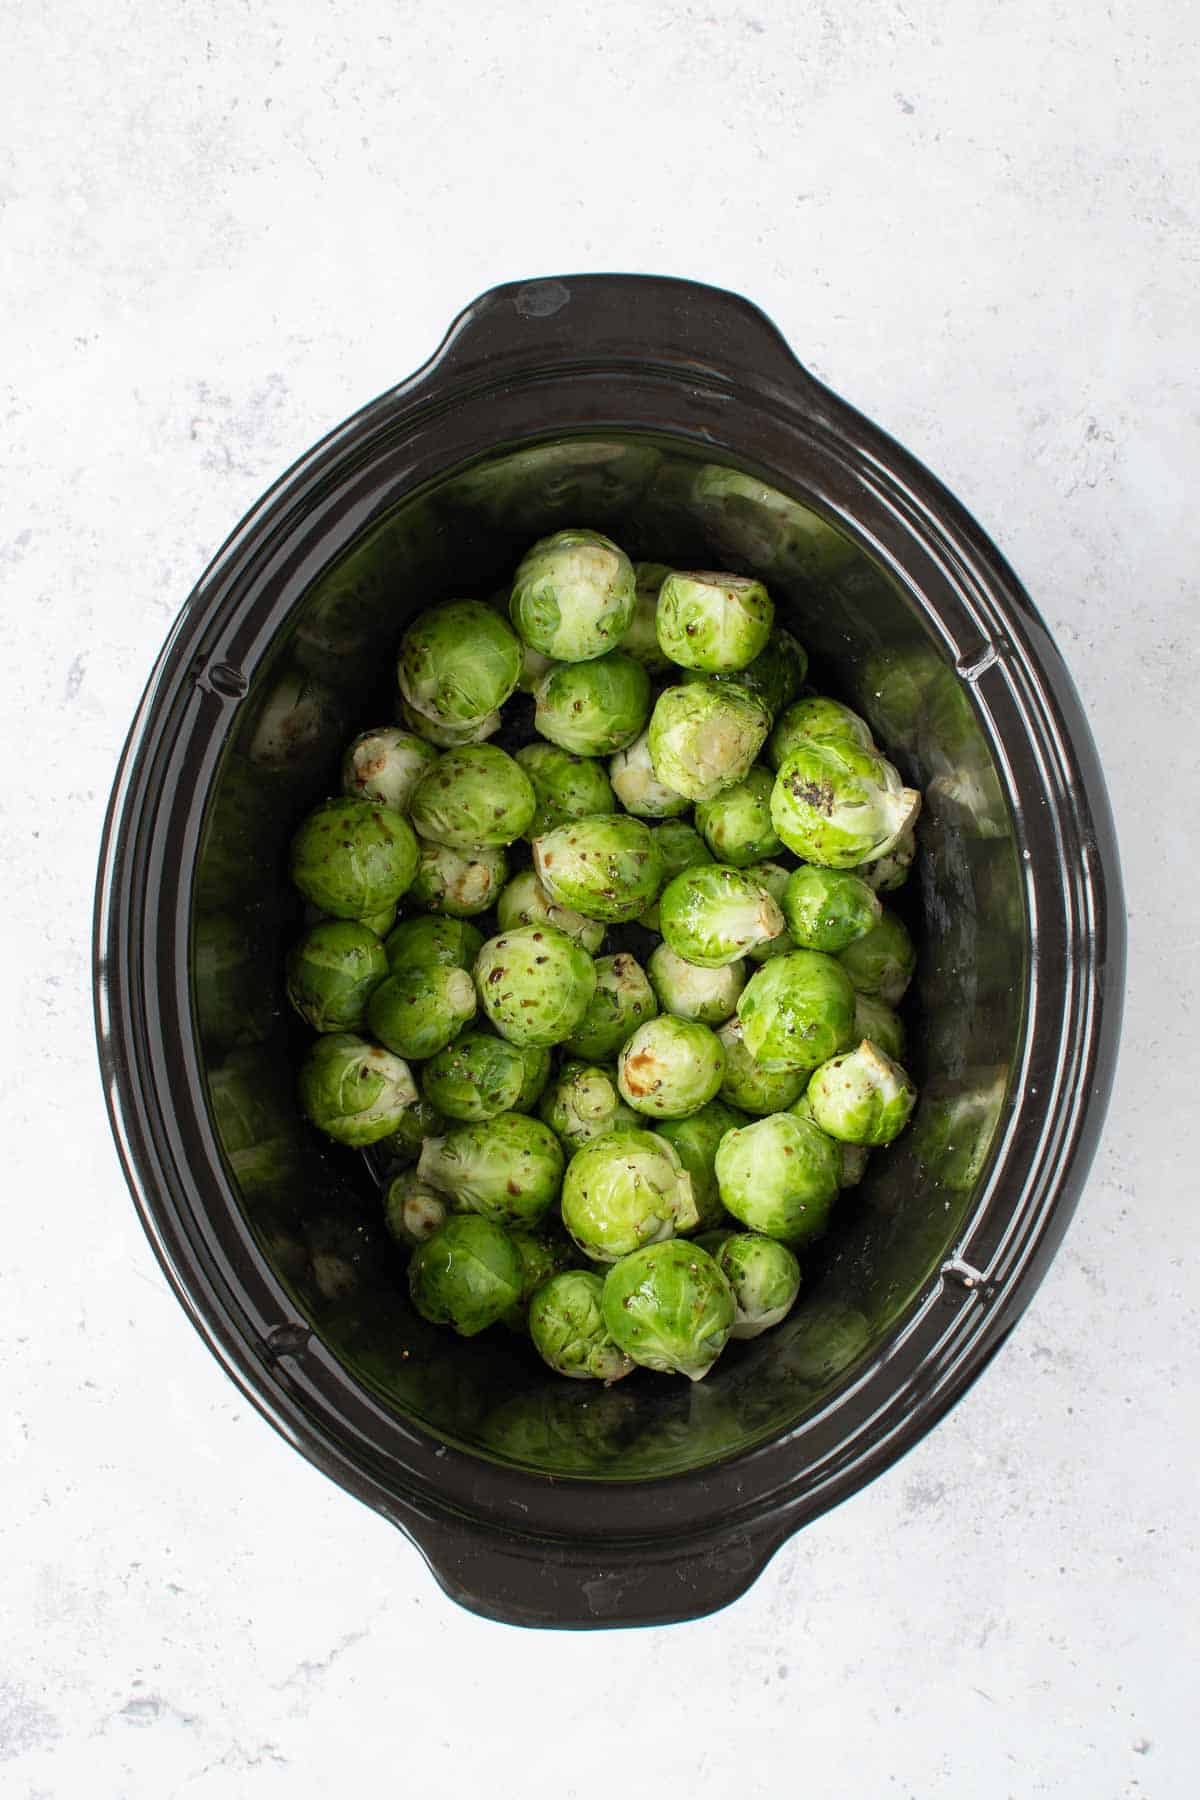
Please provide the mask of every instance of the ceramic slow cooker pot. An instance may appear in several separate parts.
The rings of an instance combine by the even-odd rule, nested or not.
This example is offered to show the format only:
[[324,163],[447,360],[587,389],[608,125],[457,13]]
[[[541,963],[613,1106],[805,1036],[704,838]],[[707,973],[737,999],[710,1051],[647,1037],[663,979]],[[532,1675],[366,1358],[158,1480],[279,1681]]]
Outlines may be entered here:
[[[96,917],[96,1007],[102,1066],[119,1151],[144,1225],[176,1294],[234,1381],[296,1448],[412,1538],[455,1600],[504,1621],[568,1627],[671,1621],[708,1612],[742,1593],[787,1536],[877,1474],[942,1416],[1003,1342],[1045,1271],[1079,1195],[1104,1112],[1118,1034],[1124,953],[1119,867],[1101,772],[1079,702],[1044,624],[988,537],[925,469],[807,373],[763,314],[733,294],[671,279],[587,275],[501,286],[466,308],[429,364],[336,430],[289,471],[242,522],[188,600],[152,674],[122,758],[105,831]],[[301,918],[283,871],[288,837],[307,808],[336,787],[339,753],[350,731],[395,717],[394,649],[407,619],[433,601],[494,590],[532,538],[568,523],[601,528],[638,557],[759,573],[813,658],[814,679],[858,708],[924,801],[915,876],[897,898],[920,944],[919,977],[907,1007],[920,1104],[911,1130],[869,1167],[806,1267],[802,1303],[780,1329],[732,1348],[700,1385],[640,1372],[610,1390],[556,1378],[513,1333],[457,1341],[412,1314],[368,1160],[316,1139],[292,1094],[302,1035],[281,1003],[281,957]]]

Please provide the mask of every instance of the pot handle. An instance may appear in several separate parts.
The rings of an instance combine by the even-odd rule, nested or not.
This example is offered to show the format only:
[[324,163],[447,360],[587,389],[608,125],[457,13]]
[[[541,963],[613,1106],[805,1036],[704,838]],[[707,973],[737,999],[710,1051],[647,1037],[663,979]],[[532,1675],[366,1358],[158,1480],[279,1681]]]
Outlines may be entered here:
[[567,361],[580,368],[608,361],[670,367],[673,376],[721,377],[795,398],[798,381],[820,394],[826,391],[799,363],[776,326],[750,300],[727,290],[676,278],[619,274],[555,276],[505,284],[484,292],[459,314],[424,374],[443,371],[456,377],[500,373],[507,367],[533,369]]
[[402,1518],[392,1514],[393,1521],[419,1548],[437,1582],[453,1601],[478,1614],[504,1624],[557,1629],[595,1629],[669,1624],[709,1615],[738,1599],[753,1584],[788,1532],[763,1537],[745,1532],[719,1533],[666,1549],[644,1546],[607,1549],[522,1539],[442,1517]]

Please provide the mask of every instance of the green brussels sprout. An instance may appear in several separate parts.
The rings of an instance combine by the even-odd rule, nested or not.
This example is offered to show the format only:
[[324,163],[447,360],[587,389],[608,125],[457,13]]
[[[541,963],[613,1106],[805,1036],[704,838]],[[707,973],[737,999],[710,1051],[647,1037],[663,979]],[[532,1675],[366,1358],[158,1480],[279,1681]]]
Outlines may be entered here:
[[445,1197],[420,1180],[414,1171],[406,1170],[389,1181],[384,1196],[384,1221],[389,1234],[400,1245],[411,1248],[426,1240],[444,1225],[449,1215],[449,1208]]
[[362,733],[354,739],[345,754],[342,766],[342,788],[346,795],[380,803],[402,814],[407,813],[413,791],[424,774],[435,764],[437,757],[434,747],[416,735],[392,726],[385,726]]
[[649,562],[634,563],[635,587],[635,604],[632,620],[620,643],[620,648],[639,662],[653,675],[668,670],[672,665],[658,642],[656,623],[658,596],[663,581],[671,571],[666,565]]
[[596,985],[587,1009],[565,1042],[566,1051],[573,1057],[595,1063],[614,1057],[640,1023],[657,1015],[657,1001],[644,971],[632,955],[624,952],[595,960]]
[[522,665],[522,645],[508,624],[484,603],[466,600],[439,606],[418,616],[405,632],[401,642],[398,665],[399,686],[405,702],[436,725],[453,728],[476,724],[502,706],[516,688]]
[[402,700],[399,709],[401,721],[409,731],[432,746],[443,750],[481,743],[495,734],[502,726],[502,714],[497,708],[477,720],[459,725],[446,724],[429,719]]
[[592,956],[599,950],[605,938],[605,925],[552,901],[532,868],[521,872],[505,887],[497,903],[497,919],[502,931],[507,932],[523,926],[550,926],[564,933]]
[[618,1059],[618,1086],[625,1101],[639,1112],[663,1118],[685,1118],[715,1098],[724,1074],[724,1051],[710,1028],[698,1022],[665,1014],[641,1024],[621,1049]]
[[693,1242],[664,1241],[650,1244],[621,1260],[604,1278],[603,1315],[612,1339],[638,1364],[661,1372],[686,1374],[693,1382],[705,1377],[729,1339],[736,1313],[732,1289],[712,1257]]
[[437,965],[402,969],[386,979],[373,991],[366,1011],[370,1032],[393,1053],[411,1059],[431,1058],[451,1043],[476,1013],[476,996],[471,974],[464,969]]
[[842,703],[827,697],[813,696],[794,702],[779,716],[767,742],[765,758],[777,771],[795,750],[812,742],[844,743],[868,752],[875,752],[874,740],[867,722]]
[[329,920],[313,926],[290,951],[286,967],[286,990],[289,1001],[302,1018],[317,1032],[357,1030],[363,1025],[370,997],[387,975],[388,960],[382,943],[366,926],[353,920]]
[[633,741],[645,727],[650,701],[650,678],[642,665],[620,651],[611,651],[591,662],[554,664],[535,692],[535,729],[543,737],[563,749],[584,756],[608,756]]
[[521,1088],[512,1107],[513,1112],[530,1113],[540,1100],[548,1084],[553,1067],[553,1057],[550,1048],[532,1045],[522,1045],[519,1049],[524,1067],[524,1077]]
[[743,670],[768,646],[775,610],[765,585],[754,578],[709,571],[673,571],[664,578],[659,593],[656,622],[659,644],[668,657],[681,667],[713,674]]
[[775,854],[783,847],[771,821],[771,798],[775,780],[769,770],[755,765],[742,781],[696,807],[696,824],[718,863],[741,867],[751,865]]
[[734,1233],[727,1236],[714,1254],[714,1260],[731,1287],[736,1307],[732,1336],[738,1339],[753,1338],[782,1321],[794,1304],[799,1291],[801,1277],[799,1264],[790,1249],[777,1239],[749,1233]]
[[596,1136],[618,1127],[639,1127],[640,1122],[635,1112],[621,1101],[614,1071],[578,1060],[567,1060],[543,1095],[539,1110],[540,1115],[572,1153]]
[[410,901],[436,912],[459,918],[474,916],[486,911],[493,903],[504,885],[507,875],[507,862],[503,848],[478,847],[466,853],[430,841],[419,844],[419,863],[409,894]]
[[[747,1115],[715,1098],[705,1106],[685,1119],[663,1120],[654,1127],[655,1131],[672,1144],[692,1181],[693,1197],[701,1228],[706,1231],[717,1225],[726,1217],[716,1180],[715,1167],[716,1152],[725,1133],[750,1123]],[[702,1237],[698,1240],[711,1250],[710,1244]]]
[[416,1160],[426,1137],[444,1134],[447,1128],[447,1119],[422,1097],[418,1097],[401,1115],[394,1131],[378,1141],[375,1147],[378,1152],[391,1161],[407,1164]]
[[892,892],[903,886],[909,875],[916,853],[915,829],[911,825],[884,855],[871,862],[857,866],[854,872],[876,892]]
[[449,1326],[462,1336],[471,1337],[498,1321],[519,1301],[522,1279],[520,1256],[508,1233],[484,1217],[453,1216],[436,1232],[417,1247],[410,1261],[408,1274],[411,1299],[418,1313],[433,1324]]
[[618,645],[632,621],[635,605],[635,576],[629,559],[611,540],[592,530],[568,528],[541,539],[525,554],[515,573],[509,608],[512,623],[522,640],[541,653],[562,662],[575,663],[598,658]]
[[585,1015],[596,986],[596,969],[589,954],[564,933],[549,926],[529,926],[503,933],[485,943],[476,962],[475,979],[481,1003],[496,1030],[513,1044],[547,1048],[567,1039]]
[[510,1232],[522,1264],[522,1288],[519,1302],[504,1316],[503,1323],[512,1330],[527,1331],[530,1300],[542,1285],[563,1271],[574,1266],[578,1257],[577,1249],[564,1232],[551,1225],[536,1231],[515,1229]]
[[613,757],[609,766],[611,785],[617,798],[628,813],[647,819],[661,819],[676,816],[689,810],[690,801],[658,780],[649,753],[648,733],[643,732],[634,742]]
[[[791,871],[775,861],[763,861],[748,865],[744,872],[766,890],[782,912],[783,898]],[[790,934],[785,930],[763,944],[757,945],[749,953],[752,962],[759,963],[787,953],[797,947]]]
[[922,799],[918,791],[904,787],[899,773],[883,756],[843,742],[829,740],[801,745],[781,764],[772,794],[771,812],[776,831],[787,847],[812,864],[848,870],[885,854],[914,821]]
[[823,1232],[839,1189],[840,1158],[837,1146],[816,1125],[789,1112],[779,1112],[727,1133],[717,1150],[715,1168],[721,1198],[728,1212],[749,1229],[794,1245],[807,1241]]
[[726,1055],[726,1066],[719,1097],[732,1106],[752,1115],[767,1115],[789,1107],[802,1095],[809,1078],[809,1070],[767,1070],[751,1055],[745,1044],[741,1021],[735,1015],[716,1031]]
[[597,1379],[609,1384],[632,1372],[635,1363],[611,1340],[602,1309],[604,1281],[600,1276],[583,1270],[569,1270],[552,1277],[536,1291],[529,1304],[528,1321],[533,1344],[546,1363],[559,1374],[575,1379]]
[[486,1032],[466,1031],[431,1058],[421,1072],[421,1083],[426,1100],[444,1116],[457,1121],[475,1122],[493,1118],[504,1112],[517,1111],[527,1072],[521,1048]]
[[[770,643],[751,663],[739,671],[718,675],[714,679],[741,688],[761,701],[773,720],[793,698],[804,681],[808,665],[807,653],[791,633],[779,628],[773,632]],[[698,673],[685,679],[705,679]]]
[[698,1222],[690,1178],[670,1142],[651,1131],[617,1128],[592,1139],[571,1156],[563,1183],[561,1204],[563,1223],[583,1254],[596,1263],[612,1263],[644,1245],[671,1237],[675,1231],[692,1229]]
[[535,799],[532,783],[514,759],[495,746],[484,744],[446,752],[417,785],[409,805],[412,824],[422,838],[464,852],[479,846],[494,848],[512,843],[526,831],[534,815]]
[[733,1015],[746,980],[745,963],[739,961],[716,968],[704,968],[686,961],[665,942],[657,946],[647,963],[647,973],[662,1010],[683,1020],[694,1020],[706,1025],[718,1025]]
[[441,967],[471,969],[484,940],[481,932],[467,921],[456,917],[428,914],[400,922],[388,935],[384,945],[390,972],[396,975],[409,969]]
[[886,1055],[899,1062],[903,1061],[906,1045],[906,1034],[903,1022],[893,1008],[877,997],[855,990],[854,1033],[856,1040],[868,1039],[880,1048]]
[[770,717],[760,699],[728,684],[710,680],[669,687],[658,697],[649,724],[649,749],[657,780],[694,801],[707,801],[743,779],[755,761],[769,730]]
[[325,800],[306,817],[292,839],[289,868],[293,883],[305,897],[326,914],[343,919],[362,919],[397,901],[412,885],[418,869],[419,849],[412,828],[403,816],[377,803],[351,798]]
[[737,1009],[747,1050],[766,1070],[813,1069],[853,1043],[854,994],[850,981],[835,959],[816,951],[799,950],[763,965],[751,978],[739,1000]]
[[881,1000],[890,1007],[898,1005],[908,988],[916,968],[916,950],[908,931],[897,915],[885,909],[880,921],[868,932],[839,953],[838,960],[856,991]]
[[831,1137],[845,1143],[872,1147],[893,1142],[908,1122],[916,1102],[916,1089],[905,1070],[866,1039],[855,1048],[826,1062],[813,1073],[806,1095],[816,1124]]
[[[653,828],[653,840],[660,860],[659,894],[683,869],[712,863],[712,855],[693,826],[681,820],[667,820]],[[660,906],[658,898],[638,916],[638,923],[657,933],[660,929]]]
[[654,836],[642,821],[615,813],[574,821],[533,841],[533,862],[538,878],[553,901],[594,919],[612,924],[634,919],[658,894],[661,866]]
[[[518,690],[532,696],[541,681],[552,666],[555,659],[545,656],[528,645],[523,645],[522,669],[518,681]],[[505,610],[507,613],[507,599],[505,599]]]
[[418,1097],[408,1065],[388,1051],[348,1032],[320,1036],[311,1046],[300,1068],[298,1084],[302,1111],[313,1124],[340,1143],[362,1148],[393,1133],[406,1107]]
[[531,840],[575,819],[616,812],[616,803],[608,777],[602,764],[593,758],[574,755],[555,744],[540,742],[530,744],[516,751],[514,757],[532,784],[536,802],[535,812],[525,834]]
[[660,920],[663,937],[676,954],[702,968],[717,968],[734,963],[784,930],[783,914],[767,892],[750,875],[721,863],[687,868],[667,885],[660,897]]
[[882,914],[882,904],[868,885],[852,872],[806,865],[790,873],[785,890],[782,907],[790,934],[798,947],[835,954],[872,929]]
[[441,1139],[426,1139],[416,1171],[421,1180],[450,1196],[456,1209],[478,1213],[501,1225],[536,1227],[558,1197],[564,1166],[563,1150],[553,1132],[543,1122],[515,1112],[506,1112],[484,1121],[458,1126]]

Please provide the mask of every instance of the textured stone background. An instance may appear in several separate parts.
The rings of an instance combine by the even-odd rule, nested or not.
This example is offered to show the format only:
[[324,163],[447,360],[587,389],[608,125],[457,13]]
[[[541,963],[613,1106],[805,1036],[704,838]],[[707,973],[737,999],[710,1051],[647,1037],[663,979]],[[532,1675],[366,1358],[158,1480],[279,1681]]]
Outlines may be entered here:
[[[7,3],[0,85],[0,237],[4,315],[0,650],[4,1227],[1,1243],[0,1790],[18,1800],[298,1800],[398,1792],[452,1800],[473,1789],[530,1800],[811,1795],[1159,1800],[1195,1794],[1197,1308],[1195,1271],[1197,655],[1197,26],[1189,0],[664,3],[407,5],[118,0],[40,11]],[[661,1632],[564,1638],[505,1630],[452,1609],[403,1540],[306,1466],[240,1401],[167,1293],[127,1201],[102,1113],[89,1022],[89,894],[103,804],[122,737],[152,660],[190,583],[246,506],[311,440],[423,359],[466,298],[508,277],[613,266],[705,277],[754,296],[813,368],[927,460],[994,532],[1039,601],[1074,670],[1105,756],[1124,847],[1133,948],[1124,1050],[1109,1128],[1068,1243],[1011,1345],[948,1422],[880,1482],[787,1546],[747,1598],[721,1618]]]

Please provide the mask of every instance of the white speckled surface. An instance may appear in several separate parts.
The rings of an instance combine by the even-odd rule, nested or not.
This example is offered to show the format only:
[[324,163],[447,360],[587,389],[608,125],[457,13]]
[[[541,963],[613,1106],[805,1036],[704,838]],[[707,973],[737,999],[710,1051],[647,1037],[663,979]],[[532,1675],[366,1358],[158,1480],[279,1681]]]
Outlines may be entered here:
[[[297,1800],[400,1792],[446,1800],[474,1791],[533,1800],[811,1795],[1164,1800],[1197,1792],[1188,1702],[1197,1661],[1196,920],[1198,458],[1196,20],[1188,0],[1092,7],[1056,0],[662,4],[409,6],[110,0],[61,12],[6,8],[0,158],[5,476],[0,496],[4,1213],[0,1282],[1,1493],[0,1792],[17,1800]],[[793,1541],[731,1613],[669,1632],[559,1638],[498,1628],[453,1609],[398,1535],[311,1470],[241,1402],[168,1294],[128,1203],[101,1107],[89,1019],[89,893],[103,805],[117,753],[150,663],[191,580],[263,485],[326,428],[423,359],[460,303],[495,280],[609,266],[687,274],[741,288],[763,305],[814,369],[926,459],[992,530],[1030,586],[1068,657],[1106,756],[1125,857],[1132,945],[1125,1048],[1107,1134],[1067,1245],[1012,1343],[948,1421],[883,1480]]]

